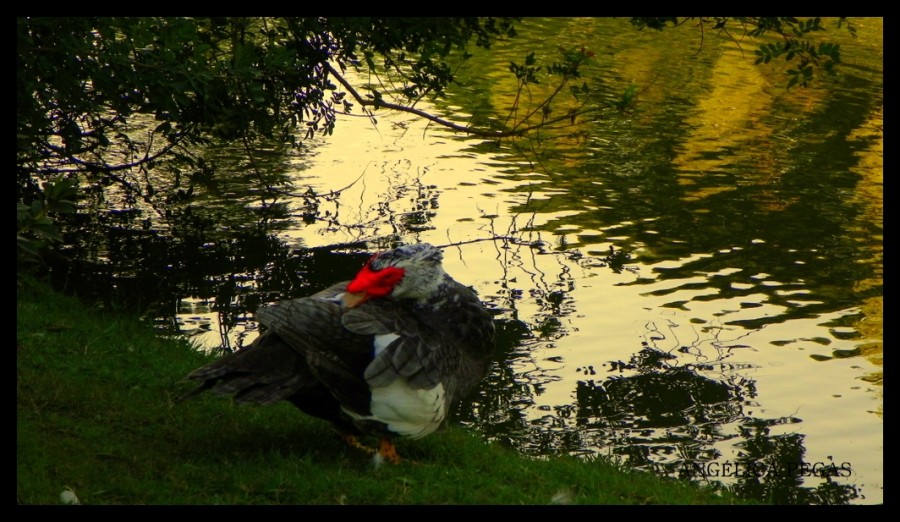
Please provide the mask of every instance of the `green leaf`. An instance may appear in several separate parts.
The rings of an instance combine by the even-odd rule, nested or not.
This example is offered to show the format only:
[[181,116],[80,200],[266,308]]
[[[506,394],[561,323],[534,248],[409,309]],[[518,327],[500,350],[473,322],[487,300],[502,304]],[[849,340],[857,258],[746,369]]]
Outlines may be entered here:
[[24,237],[20,235],[17,235],[17,244],[18,248],[22,250],[28,254],[32,256],[38,256],[41,243],[35,240]]
[[77,207],[71,202],[67,200],[56,201],[51,203],[50,210],[54,212],[69,214],[75,213]]
[[49,240],[53,242],[61,242],[62,239],[57,230],[55,226],[51,224],[44,224],[34,227],[32,230],[33,233],[38,236]]

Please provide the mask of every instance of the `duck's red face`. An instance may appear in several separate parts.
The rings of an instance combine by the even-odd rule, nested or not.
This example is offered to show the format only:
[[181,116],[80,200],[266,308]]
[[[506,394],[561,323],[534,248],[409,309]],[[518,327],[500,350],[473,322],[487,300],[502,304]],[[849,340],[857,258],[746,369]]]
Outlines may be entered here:
[[390,266],[374,271],[371,266],[375,256],[373,256],[347,286],[347,292],[342,299],[347,307],[354,307],[372,298],[383,297],[389,295],[404,277],[405,269]]

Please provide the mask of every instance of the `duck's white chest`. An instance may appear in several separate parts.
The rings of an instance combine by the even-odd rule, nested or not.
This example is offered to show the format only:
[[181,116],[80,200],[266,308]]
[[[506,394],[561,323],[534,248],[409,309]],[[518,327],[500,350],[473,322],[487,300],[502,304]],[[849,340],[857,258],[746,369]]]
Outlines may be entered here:
[[387,386],[372,389],[371,408],[372,418],[386,424],[390,430],[402,436],[413,438],[420,438],[434,432],[444,420],[447,410],[443,385],[439,384],[431,389],[414,390],[401,380],[397,380]]
[[403,380],[399,379],[386,386],[371,389],[370,415],[362,415],[346,409],[343,411],[356,420],[377,421],[386,424],[391,431],[401,436],[415,439],[423,437],[436,431],[446,416],[447,408],[443,384],[439,384],[431,389],[413,389]]
[[[439,383],[430,389],[413,389],[402,379],[397,379],[385,386],[371,388],[370,415],[364,416],[345,410],[348,415],[358,420],[374,420],[386,424],[391,431],[405,437],[416,438],[423,437],[434,432],[445,419],[448,408],[444,386]],[[399,337],[395,334],[376,335],[374,346],[376,357],[391,343]]]

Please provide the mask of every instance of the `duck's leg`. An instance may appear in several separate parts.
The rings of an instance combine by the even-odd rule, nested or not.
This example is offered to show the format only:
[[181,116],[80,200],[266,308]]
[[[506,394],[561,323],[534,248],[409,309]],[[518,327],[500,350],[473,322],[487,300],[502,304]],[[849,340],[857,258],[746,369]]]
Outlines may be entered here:
[[360,442],[355,435],[345,433],[341,435],[342,439],[350,446],[363,451],[370,454],[377,453],[373,448],[366,446]]

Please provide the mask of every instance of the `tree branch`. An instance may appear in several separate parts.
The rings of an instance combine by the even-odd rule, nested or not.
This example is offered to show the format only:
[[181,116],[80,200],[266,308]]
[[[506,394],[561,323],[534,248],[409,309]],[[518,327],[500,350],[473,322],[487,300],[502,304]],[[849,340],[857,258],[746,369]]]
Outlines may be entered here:
[[[54,151],[69,162],[87,169],[100,171],[110,173],[118,171],[127,170],[140,166],[150,161],[153,161],[166,154],[178,145],[179,140],[172,141],[151,156],[149,150],[145,151],[144,157],[138,160],[128,163],[116,165],[110,165],[106,163],[96,163],[81,159],[72,154],[65,152],[64,148],[54,145],[42,139],[43,146],[50,150]],[[59,169],[47,169],[46,172],[59,172]],[[38,170],[39,173],[44,170]]]
[[[503,131],[487,131],[461,125],[416,108],[389,102],[365,99],[359,93],[331,64],[326,62],[322,64],[353,97],[363,107],[383,108],[412,114],[450,129],[471,135],[489,138],[499,138],[519,136],[525,135],[534,130],[548,127],[556,123],[572,119],[577,116],[589,113],[592,110],[577,110],[555,118],[546,120],[537,124],[521,127]],[[568,80],[567,77],[557,88],[550,98],[529,114],[529,117],[549,102],[549,100],[559,92]],[[527,117],[521,121],[527,121]]]
[[417,108],[407,106],[384,101],[366,99],[327,61],[322,64],[353,97],[361,106],[366,107],[384,108],[402,112],[410,113],[456,131],[472,135],[493,138],[499,138],[524,135],[529,131],[540,126],[532,126],[516,130],[502,131],[487,131],[476,129],[449,121]]

